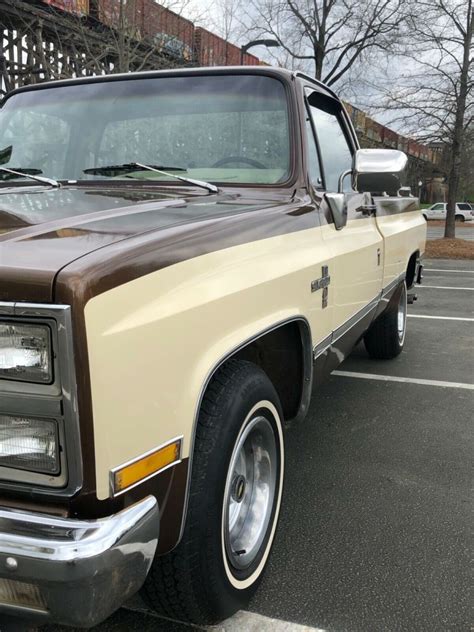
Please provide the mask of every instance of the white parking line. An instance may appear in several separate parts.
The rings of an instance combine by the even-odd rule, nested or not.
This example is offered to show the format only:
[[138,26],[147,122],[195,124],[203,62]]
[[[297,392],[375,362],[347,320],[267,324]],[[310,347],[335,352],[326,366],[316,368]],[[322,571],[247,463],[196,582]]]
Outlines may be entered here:
[[427,268],[423,268],[423,272],[444,272],[461,273],[474,274],[474,270],[453,269],[439,269]]
[[418,287],[417,285],[417,289],[433,289],[454,290],[461,290],[474,291],[474,288],[459,287],[445,286],[439,286],[423,285],[419,285]]
[[237,614],[218,625],[207,628],[211,632],[326,632],[323,629],[280,620],[245,611],[240,611]]
[[156,619],[161,622],[171,622],[181,624],[183,628],[189,628],[190,632],[193,630],[208,630],[208,632],[328,632],[322,628],[307,626],[287,621],[267,617],[259,614],[246,611],[240,611],[231,617],[216,625],[205,628],[189,623],[182,623],[176,620],[160,616],[146,606],[140,596],[136,595],[129,600],[124,606],[127,610],[148,615]]
[[474,390],[474,384],[442,381],[394,376],[389,376],[377,374],[362,373],[356,372],[342,371],[334,370],[331,375],[354,378],[371,380],[392,382],[409,383],[422,385],[433,386],[448,388],[453,388],[469,390]]
[[434,319],[439,320],[450,320],[455,321],[474,322],[474,318],[462,317],[437,316],[430,315],[408,314],[407,317],[410,318]]

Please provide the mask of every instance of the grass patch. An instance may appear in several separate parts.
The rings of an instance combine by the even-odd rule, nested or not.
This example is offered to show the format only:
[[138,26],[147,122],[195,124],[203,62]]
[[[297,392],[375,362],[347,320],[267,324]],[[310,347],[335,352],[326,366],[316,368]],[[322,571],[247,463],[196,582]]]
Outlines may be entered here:
[[430,258],[463,259],[474,260],[474,242],[456,238],[454,239],[443,239],[430,240],[426,242],[425,257]]

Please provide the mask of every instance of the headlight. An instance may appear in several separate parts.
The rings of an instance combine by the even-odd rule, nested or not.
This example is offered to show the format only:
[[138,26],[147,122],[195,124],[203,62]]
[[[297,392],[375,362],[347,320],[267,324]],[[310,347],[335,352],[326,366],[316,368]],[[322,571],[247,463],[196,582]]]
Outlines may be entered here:
[[55,421],[6,415],[0,415],[0,466],[44,473],[52,475],[60,473],[57,425]]
[[24,324],[16,324],[9,322],[0,322],[0,378],[40,383],[51,383],[53,379],[51,344],[51,336],[50,329],[46,325]]

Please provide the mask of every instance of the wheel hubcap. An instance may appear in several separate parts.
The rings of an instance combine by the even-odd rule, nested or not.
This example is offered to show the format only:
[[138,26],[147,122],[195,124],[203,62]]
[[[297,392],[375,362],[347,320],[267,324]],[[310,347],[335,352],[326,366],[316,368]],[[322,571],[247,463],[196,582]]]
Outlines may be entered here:
[[242,431],[234,449],[228,471],[224,501],[224,540],[227,557],[234,568],[241,570],[249,567],[258,555],[269,526],[273,508],[277,484],[277,445],[273,427],[265,417],[258,416],[251,419]]
[[232,483],[232,489],[231,494],[232,500],[238,503],[241,503],[244,497],[246,485],[246,479],[241,475],[235,477]]
[[398,306],[397,323],[398,335],[400,344],[403,344],[405,336],[406,326],[407,304],[407,295],[406,286],[404,285],[402,289]]

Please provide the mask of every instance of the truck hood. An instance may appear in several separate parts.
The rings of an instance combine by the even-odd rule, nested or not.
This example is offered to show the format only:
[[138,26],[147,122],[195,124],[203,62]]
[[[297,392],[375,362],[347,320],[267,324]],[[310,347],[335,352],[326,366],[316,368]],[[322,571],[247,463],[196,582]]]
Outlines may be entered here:
[[77,259],[117,242],[151,231],[159,231],[175,226],[207,220],[275,204],[275,200],[256,201],[225,193],[213,194],[188,189],[165,187],[151,189],[123,188],[100,186],[85,189],[82,185],[51,189],[35,187],[18,187],[0,191],[0,301],[49,302],[53,300],[53,283],[59,271]]

